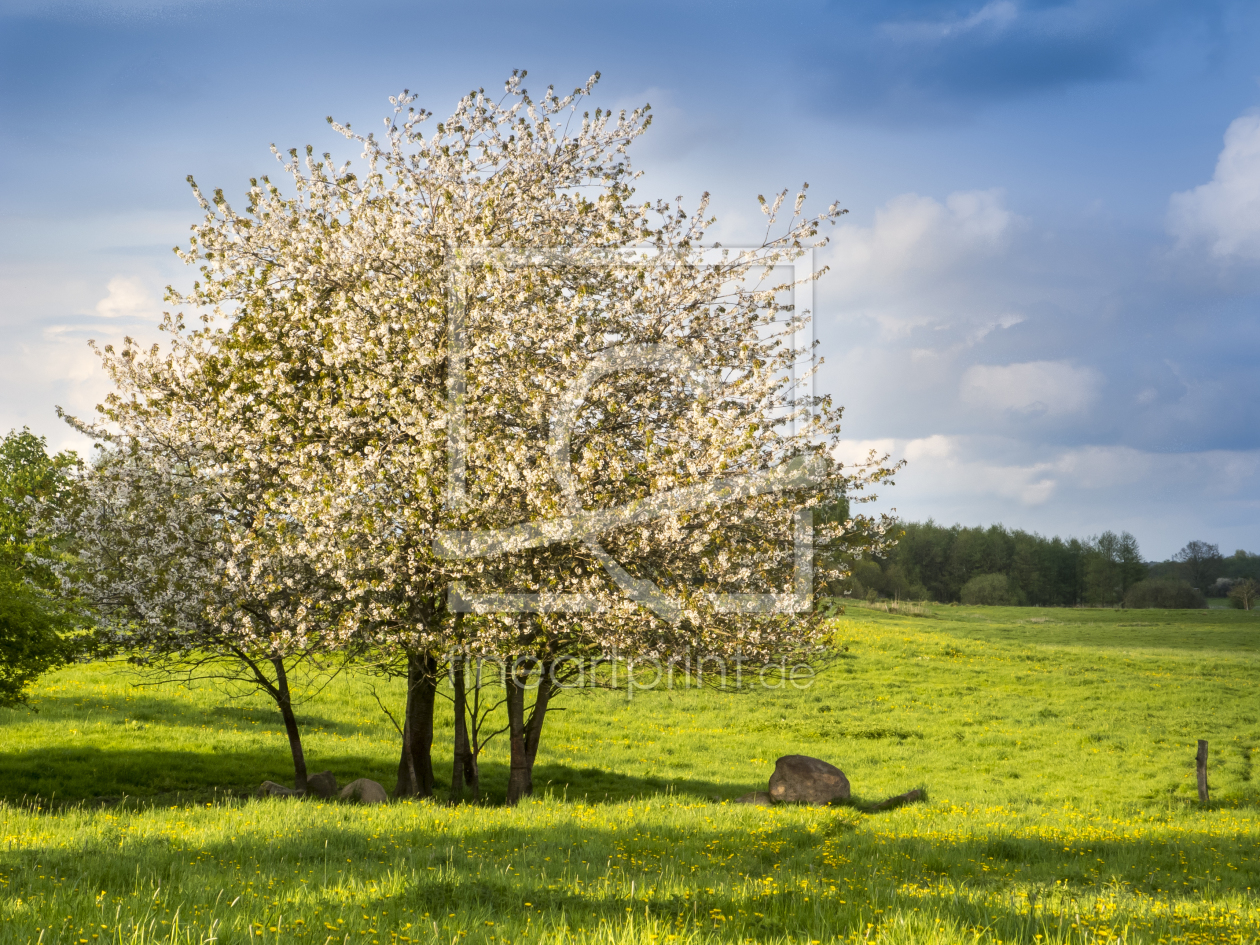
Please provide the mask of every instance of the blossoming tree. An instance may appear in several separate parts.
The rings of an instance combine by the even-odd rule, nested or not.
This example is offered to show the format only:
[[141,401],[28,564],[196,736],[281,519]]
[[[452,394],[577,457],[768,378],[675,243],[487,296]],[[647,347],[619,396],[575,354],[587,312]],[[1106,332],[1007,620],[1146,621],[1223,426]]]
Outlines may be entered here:
[[[189,342],[214,353],[224,414],[248,417],[259,439],[285,450],[293,488],[287,512],[300,524],[304,553],[344,590],[347,607],[343,619],[363,649],[378,656],[401,652],[409,681],[397,794],[431,792],[432,710],[440,657],[455,641],[456,622],[448,606],[448,586],[466,567],[434,552],[434,540],[449,513],[446,508],[450,334],[448,299],[452,269],[465,247],[608,240],[616,235],[625,169],[617,156],[646,123],[646,112],[587,121],[573,138],[557,134],[549,117],[573,102],[550,94],[538,106],[528,99],[516,75],[509,84],[510,107],[493,106],[480,91],[466,97],[452,117],[426,137],[418,127],[431,116],[400,98],[385,142],[336,126],[364,148],[363,173],[293,152],[286,166],[294,191],[287,196],[267,178],[252,183],[245,212],[237,213],[219,191],[201,202],[208,213],[183,258],[202,264],[203,277],[191,293],[174,299],[209,311],[211,322]],[[582,186],[606,191],[598,210],[576,193]]]
[[[694,652],[765,662],[787,651],[808,652],[821,638],[810,542],[878,542],[883,523],[860,517],[813,526],[812,508],[841,492],[853,499],[892,471],[880,464],[845,470],[832,457],[841,412],[809,388],[814,365],[793,294],[819,276],[804,257],[842,210],[803,216],[804,190],[783,214],[785,194],[766,203],[767,235],[749,250],[704,249],[708,203],[691,214],[671,203],[636,203],[627,149],[648,124],[649,111],[577,113],[598,76],[569,96],[530,99],[519,73],[498,100],[475,90],[444,123],[399,96],[383,139],[334,126],[363,150],[360,168],[289,151],[287,195],[267,178],[252,181],[245,210],[194,188],[207,214],[182,256],[203,274],[190,293],[171,297],[205,312],[206,325],[189,333],[172,317],[172,359],[128,349],[112,362],[123,391],[138,392],[148,426],[126,441],[162,456],[155,496],[194,496],[189,529],[236,529],[212,547],[248,555],[249,568],[206,557],[202,578],[223,589],[223,574],[268,578],[292,594],[265,611],[302,646],[351,644],[378,661],[399,653],[408,681],[397,794],[432,791],[432,708],[444,653],[500,660],[512,756],[509,801],[528,794],[546,710],[581,654],[671,659]],[[136,399],[111,401],[113,423],[136,422]],[[329,629],[318,639],[308,635],[315,612]]]
[[242,419],[223,415],[212,360],[195,345],[187,345],[176,330],[172,353],[144,350],[128,339],[118,351],[109,346],[100,352],[116,386],[94,424],[70,418],[75,427],[95,438],[103,448],[76,480],[74,501],[46,509],[42,529],[71,539],[75,556],[59,567],[65,591],[88,602],[100,616],[105,644],[128,655],[132,662],[164,678],[211,679],[230,691],[263,692],[276,703],[289,741],[297,791],[306,790],[306,763],[295,708],[308,685],[295,685],[295,675],[309,677],[321,661],[342,648],[338,615],[343,608],[340,589],[312,566],[296,520],[287,510],[287,474],[282,454],[270,452]]
[[[480,622],[476,648],[507,659],[505,679],[511,756],[509,802],[529,793],[545,713],[577,655],[599,653],[668,661],[702,655],[763,665],[790,652],[807,659],[826,631],[815,606],[812,541],[858,547],[878,542],[886,523],[859,518],[813,524],[812,509],[842,492],[856,502],[866,487],[892,474],[877,460],[855,472],[835,463],[830,449],[839,436],[839,410],[808,392],[809,349],[796,343],[804,317],[788,301],[798,280],[776,280],[774,273],[797,259],[835,209],[814,220],[799,217],[803,193],[782,232],[749,251],[712,254],[697,248],[704,229],[704,208],[692,216],[663,205],[646,208],[613,253],[567,248],[562,254],[482,254],[458,315],[468,340],[456,412],[463,428],[452,437],[458,493],[438,548],[468,566],[454,593],[456,606],[480,613],[510,612],[514,616]],[[532,708],[525,706],[524,685],[535,683]],[[766,207],[774,228],[780,202]]]

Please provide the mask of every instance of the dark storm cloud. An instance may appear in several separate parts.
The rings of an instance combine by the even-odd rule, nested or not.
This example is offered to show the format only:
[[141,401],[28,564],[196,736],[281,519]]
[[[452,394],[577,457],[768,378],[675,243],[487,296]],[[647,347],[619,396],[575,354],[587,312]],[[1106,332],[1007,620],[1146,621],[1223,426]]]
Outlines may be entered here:
[[1151,47],[1172,35],[1198,37],[1201,55],[1206,57],[1215,44],[1224,17],[1220,3],[1160,2],[1112,2],[1089,0],[1067,3],[1034,3],[992,0],[987,3],[888,3],[859,7],[840,5],[827,11],[810,44],[814,57],[812,76],[826,93],[816,96],[818,108],[893,122],[940,119],[969,114],[982,105],[1086,84],[1138,78]]
[[343,6],[322,0],[302,3],[114,3],[12,4],[0,9],[0,85],[6,92],[0,111],[24,110],[66,94],[112,100],[177,95],[285,76],[290,88],[325,87],[347,66],[366,76],[387,74],[409,60],[419,67],[442,57],[439,43],[463,43],[465,63],[519,59],[518,66],[581,62],[658,86],[684,80],[689,87],[736,88],[754,99],[793,90],[838,113],[881,113],[887,118],[937,117],[966,111],[980,104],[1075,85],[1137,76],[1148,48],[1170,33],[1198,35],[1209,48],[1222,29],[1223,6],[1216,2],[1146,2],[1103,0],[1057,3],[992,0],[988,3],[924,2],[762,4],[693,2],[646,2],[603,7],[562,3],[539,5],[479,3],[475,25],[458,4],[362,2],[344,29],[332,28],[347,17]]

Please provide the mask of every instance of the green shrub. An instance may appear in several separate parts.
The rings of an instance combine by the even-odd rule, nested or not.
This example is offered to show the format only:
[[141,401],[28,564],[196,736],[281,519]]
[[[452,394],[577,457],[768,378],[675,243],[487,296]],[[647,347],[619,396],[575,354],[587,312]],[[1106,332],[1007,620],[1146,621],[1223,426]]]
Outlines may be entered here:
[[1172,578],[1161,578],[1140,581],[1133,585],[1124,597],[1125,607],[1139,609],[1151,608],[1174,609],[1205,609],[1208,605],[1202,593],[1185,581]]
[[881,588],[884,597],[898,599],[905,599],[911,596],[911,587],[900,565],[890,563],[884,569],[884,582]]
[[854,563],[851,580],[854,586],[854,596],[858,595],[857,588],[858,584],[863,588],[862,597],[867,590],[873,589],[882,595],[884,590],[884,576],[879,564],[871,560],[862,560]]
[[961,588],[961,603],[968,605],[1010,606],[1015,603],[1006,574],[984,574],[972,578]]

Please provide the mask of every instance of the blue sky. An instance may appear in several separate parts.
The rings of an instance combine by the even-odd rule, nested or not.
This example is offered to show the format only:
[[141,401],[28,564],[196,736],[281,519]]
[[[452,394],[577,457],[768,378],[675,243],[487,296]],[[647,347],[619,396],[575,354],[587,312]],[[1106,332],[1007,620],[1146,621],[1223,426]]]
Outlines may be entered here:
[[56,446],[81,446],[56,418],[53,405],[86,414],[107,389],[85,340],[153,336],[163,285],[191,277],[170,251],[199,215],[184,178],[240,196],[250,177],[275,170],[268,144],[345,148],[323,122],[328,114],[368,130],[389,112],[387,96],[409,87],[440,116],[470,87],[498,88],[513,68],[528,68],[530,89],[571,88],[599,69],[596,105],[652,104],[656,120],[634,156],[645,196],[713,194],[724,243],[758,235],[757,195],[808,181],[821,204],[835,199],[851,211],[819,260],[832,268],[817,290],[816,330],[826,360],[819,386],[846,406],[848,455],[876,446],[910,462],[879,504],[905,516],[1087,536],[1108,529],[1133,531],[1147,557],[1164,558],[1193,538],[1260,553],[1260,13],[1252,3],[1056,2],[506,4],[0,1],[0,428],[28,425]]

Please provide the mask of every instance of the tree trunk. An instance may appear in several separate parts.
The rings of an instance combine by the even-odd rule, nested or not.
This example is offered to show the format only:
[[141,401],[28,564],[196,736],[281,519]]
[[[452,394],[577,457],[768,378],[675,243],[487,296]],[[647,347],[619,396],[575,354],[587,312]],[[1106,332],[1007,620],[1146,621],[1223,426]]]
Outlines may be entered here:
[[1197,784],[1199,799],[1202,803],[1209,803],[1209,788],[1207,776],[1208,742],[1204,740],[1197,740],[1196,766]]
[[509,779],[506,800],[509,805],[513,805],[532,790],[531,774],[526,765],[524,704],[525,694],[524,686],[518,682],[514,674],[509,672],[505,674],[505,701],[508,718],[508,728],[510,755]]
[[554,693],[555,688],[549,671],[543,675],[537,690],[534,707],[526,727],[526,743],[527,759],[531,776],[531,789],[532,787],[532,769],[535,762],[541,739],[541,734],[550,699]]
[[414,796],[429,797],[433,794],[434,777],[431,754],[433,737],[433,714],[437,684],[437,661],[430,653],[409,652],[407,656],[408,670],[408,683],[402,742],[395,797]]
[[291,695],[283,659],[278,657],[271,660],[276,673],[276,700],[284,722],[289,741],[295,772],[295,789],[303,793],[307,787],[307,771],[299,728],[292,707]]
[[508,805],[514,805],[522,798],[532,794],[532,771],[536,758],[548,704],[553,691],[552,683],[546,664],[542,664],[543,672],[535,694],[535,702],[528,718],[525,717],[525,681],[509,673],[506,678],[506,690],[510,743],[510,768],[507,801]]
[[470,725],[467,730],[468,748],[465,758],[465,782],[470,787],[473,800],[481,800],[479,759],[482,748],[481,728],[485,720],[481,705],[483,678],[483,661],[479,659],[475,662],[473,690],[470,704],[465,689],[465,700],[468,705],[468,717]]
[[470,743],[467,713],[466,669],[467,663],[464,655],[454,655],[451,662],[454,711],[454,753],[450,796],[453,801],[463,798],[467,790],[471,789],[473,796],[478,797],[479,789],[475,761]]

